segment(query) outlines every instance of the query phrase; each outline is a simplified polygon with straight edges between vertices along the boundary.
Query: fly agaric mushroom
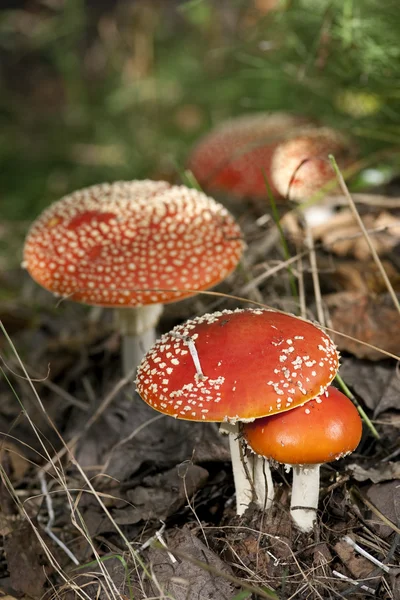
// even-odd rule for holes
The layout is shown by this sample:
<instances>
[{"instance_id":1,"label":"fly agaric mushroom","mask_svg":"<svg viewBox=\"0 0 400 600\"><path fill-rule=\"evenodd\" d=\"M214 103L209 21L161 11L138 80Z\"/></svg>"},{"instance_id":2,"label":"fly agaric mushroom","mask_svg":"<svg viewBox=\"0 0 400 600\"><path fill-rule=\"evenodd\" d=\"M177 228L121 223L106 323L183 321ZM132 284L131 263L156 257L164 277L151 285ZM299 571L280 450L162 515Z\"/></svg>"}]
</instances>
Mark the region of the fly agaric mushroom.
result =
<instances>
[{"instance_id":1,"label":"fly agaric mushroom","mask_svg":"<svg viewBox=\"0 0 400 600\"><path fill-rule=\"evenodd\" d=\"M222 123L205 136L194 148L189 159L188 166L202 187L212 193L224 192L239 198L246 197L255 199L260 198L265 198L267 193L264 176L273 185L271 178L271 161L275 149L286 133L309 122L306 118L283 113L258 113L237 117ZM272 192L277 193L276 187Z\"/></svg>"},{"instance_id":2,"label":"fly agaric mushroom","mask_svg":"<svg viewBox=\"0 0 400 600\"><path fill-rule=\"evenodd\" d=\"M338 368L338 355L334 344L326 334L311 323L292 316L261 309L237 309L203 315L176 327L170 332L163 335L149 351L139 367L136 382L138 391L143 400L159 412L184 420L215 422L228 422L231 426L229 434L237 499L237 513L242 514L252 499L252 490L246 476L246 470L240 458L239 422L249 422L264 416L290 410L322 394L334 377ZM265 481L253 481L257 494L265 494ZM263 468L256 468L254 477L261 477ZM258 503L263 507L266 500L261 497Z\"/></svg>"},{"instance_id":3,"label":"fly agaric mushroom","mask_svg":"<svg viewBox=\"0 0 400 600\"><path fill-rule=\"evenodd\" d=\"M310 531L315 520L319 494L319 479L320 465L343 457L352 452L359 444L362 432L362 422L354 405L347 397L331 385L324 393L302 406L281 414L259 419L243 426L243 433L248 445L255 453L291 467L293 471L293 479L291 503L291 515L298 528L304 532Z\"/></svg>"},{"instance_id":4,"label":"fly agaric mushroom","mask_svg":"<svg viewBox=\"0 0 400 600\"><path fill-rule=\"evenodd\" d=\"M310 128L292 136L278 145L272 158L271 171L272 184L276 187L279 194L296 202L302 202L308 200L330 182L336 179L328 158L328 154L333 154L339 166L344 167L349 165L354 155L354 148L346 136L330 128L323 128ZM307 208L304 212L304 217L311 226L322 223L332 214L332 210L324 204L318 204Z\"/></svg>"},{"instance_id":5,"label":"fly agaric mushroom","mask_svg":"<svg viewBox=\"0 0 400 600\"><path fill-rule=\"evenodd\" d=\"M198 191L184 186L172 186L166 182L145 180L96 185L73 193L52 204L33 224L27 236L24 249L24 265L37 282L55 294L86 304L117 308L124 341L123 354L124 372L131 370L155 340L154 328L162 311L162 304L179 300L215 285L225 278L237 265L244 247L240 230L233 218L222 205Z\"/></svg>"}]
</instances>

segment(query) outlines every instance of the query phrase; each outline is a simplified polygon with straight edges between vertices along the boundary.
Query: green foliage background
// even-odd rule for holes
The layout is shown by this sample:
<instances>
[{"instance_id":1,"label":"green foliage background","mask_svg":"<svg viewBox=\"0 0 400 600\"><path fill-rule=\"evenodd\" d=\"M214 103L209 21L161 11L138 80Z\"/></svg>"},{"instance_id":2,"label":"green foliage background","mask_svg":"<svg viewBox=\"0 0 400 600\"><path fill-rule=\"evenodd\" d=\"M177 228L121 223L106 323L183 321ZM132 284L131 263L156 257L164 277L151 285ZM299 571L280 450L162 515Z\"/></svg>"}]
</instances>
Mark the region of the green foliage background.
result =
<instances>
[{"instance_id":1,"label":"green foliage background","mask_svg":"<svg viewBox=\"0 0 400 600\"><path fill-rule=\"evenodd\" d=\"M214 124L233 115L256 111L283 110L311 116L355 134L362 154L376 164L375 153L386 150L384 161L398 169L399 157L397 150L400 134L400 46L398 39L400 4L395 0L296 0L277 3L275 10L266 11L266 2L243 0L191 0L184 2L145 0L138 2L104 2L102 9L82 0L67 0L57 3L37 2L28 10L0 10L0 88L0 218L30 220L50 202L75 189L98 182L117 179L179 177L192 143Z\"/></svg>"}]
</instances>

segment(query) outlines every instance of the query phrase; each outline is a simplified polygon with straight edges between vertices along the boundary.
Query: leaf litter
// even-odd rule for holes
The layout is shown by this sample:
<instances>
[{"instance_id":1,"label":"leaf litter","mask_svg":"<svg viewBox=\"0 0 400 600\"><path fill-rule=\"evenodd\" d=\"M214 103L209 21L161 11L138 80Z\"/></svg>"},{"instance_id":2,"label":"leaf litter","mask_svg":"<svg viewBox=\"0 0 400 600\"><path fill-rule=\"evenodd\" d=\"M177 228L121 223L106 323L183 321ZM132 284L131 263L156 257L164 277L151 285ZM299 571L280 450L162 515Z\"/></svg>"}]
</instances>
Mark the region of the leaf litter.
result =
<instances>
[{"instance_id":1,"label":"leaf litter","mask_svg":"<svg viewBox=\"0 0 400 600\"><path fill-rule=\"evenodd\" d=\"M309 598L396 598L399 577L394 570L399 558L398 535L378 514L398 526L400 486L398 442L399 420L399 376L394 362L378 352L380 347L399 355L398 337L394 335L397 320L382 289L374 294L369 287L350 291L346 288L349 279L340 275L349 263L359 273L359 281L366 281L359 263L328 254L326 248L316 248L323 302L333 328L379 347L373 351L358 342L340 343L343 353L341 375L380 429L381 441L372 441L367 432L356 454L322 468L319 523L311 535L301 534L292 526L289 515L290 476L280 467L272 466L278 493L272 509L264 515L252 507L242 518L234 515L233 485L227 444L215 425L183 422L160 416L137 398L131 381L119 388L119 341L106 310L93 320L86 308L63 301L58 307L50 296L37 290L35 315L17 292L12 305L23 307L24 318L14 329L13 339L27 365L32 365L33 382L46 410L43 414L4 339L0 342L5 375L38 428L51 457L63 449L49 418L65 440L70 441L75 460L64 450L55 463L58 473L43 456L43 449L8 384L1 388L0 424L4 439L1 457L3 480L1 499L5 512L1 522L3 538L0 587L12 595L28 594L30 598L39 598L53 590L58 598L116 598L235 599L250 586L246 597ZM272 219L260 220L256 208L248 205L244 222L248 245L248 271L235 273L220 289L234 295L262 272L273 271L255 287L262 301L281 310L293 305L287 269L274 269L284 261ZM165 331L196 312L238 306L238 301L206 294L167 308L160 327ZM56 549L43 529L49 518L36 473L44 465L55 519L52 530L81 563L77 569L60 547ZM57 567L51 565L31 528L10 496L7 480L13 485L37 526L39 535L57 558ZM343 538L348 534L378 561L387 561L389 573L356 552ZM311 276L305 254L303 272L307 306L312 307ZM95 488L95 495L76 468L75 459L83 467ZM354 486L360 486L360 492L377 510L355 500ZM66 497L60 476L68 486L70 498ZM386 257L398 276L390 251ZM161 545L156 533L163 529ZM130 544L129 549L121 536L121 531ZM29 284L21 277L21 289ZM113 395L103 411L104 400ZM27 547L21 553L22 537ZM83 425L92 417L90 428Z\"/></svg>"}]
</instances>

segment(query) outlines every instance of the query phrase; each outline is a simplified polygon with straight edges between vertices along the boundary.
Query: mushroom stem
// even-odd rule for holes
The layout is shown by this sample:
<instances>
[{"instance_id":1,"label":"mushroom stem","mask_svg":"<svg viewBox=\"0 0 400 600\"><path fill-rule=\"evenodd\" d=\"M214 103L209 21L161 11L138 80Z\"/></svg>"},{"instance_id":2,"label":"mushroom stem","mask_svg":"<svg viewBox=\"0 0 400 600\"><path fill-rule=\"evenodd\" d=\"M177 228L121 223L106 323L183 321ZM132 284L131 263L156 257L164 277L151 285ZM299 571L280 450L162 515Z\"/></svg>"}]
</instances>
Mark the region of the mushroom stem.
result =
<instances>
[{"instance_id":1,"label":"mushroom stem","mask_svg":"<svg viewBox=\"0 0 400 600\"><path fill-rule=\"evenodd\" d=\"M323 198L318 204L314 204L302 210L302 215L308 227L316 227L320 225L325 224L333 217L335 213L333 207L330 205L325 204Z\"/></svg>"},{"instance_id":2,"label":"mushroom stem","mask_svg":"<svg viewBox=\"0 0 400 600\"><path fill-rule=\"evenodd\" d=\"M306 532L311 531L316 517L319 496L320 464L314 464L312 465L291 465L293 469L293 476L292 491L290 511L294 522L301 531Z\"/></svg>"},{"instance_id":3,"label":"mushroom stem","mask_svg":"<svg viewBox=\"0 0 400 600\"><path fill-rule=\"evenodd\" d=\"M221 433L225 433L229 435L229 442L234 482L236 495L236 512L240 517L244 513L251 503L253 496L252 484L249 480L249 476L252 472L252 462L246 455L241 442L238 423L222 423L220 429Z\"/></svg>"},{"instance_id":4,"label":"mushroom stem","mask_svg":"<svg viewBox=\"0 0 400 600\"><path fill-rule=\"evenodd\" d=\"M256 497L255 502L262 510L268 510L271 506L275 496L273 483L270 466L268 460L255 454L253 458L253 485Z\"/></svg>"},{"instance_id":5,"label":"mushroom stem","mask_svg":"<svg viewBox=\"0 0 400 600\"><path fill-rule=\"evenodd\" d=\"M117 310L117 317L118 327L122 336L122 352L123 374L125 375L141 362L142 358L154 343L156 339L156 335L155 328L162 313L163 307L160 303L150 305L132 308L122 308Z\"/></svg>"}]
</instances>

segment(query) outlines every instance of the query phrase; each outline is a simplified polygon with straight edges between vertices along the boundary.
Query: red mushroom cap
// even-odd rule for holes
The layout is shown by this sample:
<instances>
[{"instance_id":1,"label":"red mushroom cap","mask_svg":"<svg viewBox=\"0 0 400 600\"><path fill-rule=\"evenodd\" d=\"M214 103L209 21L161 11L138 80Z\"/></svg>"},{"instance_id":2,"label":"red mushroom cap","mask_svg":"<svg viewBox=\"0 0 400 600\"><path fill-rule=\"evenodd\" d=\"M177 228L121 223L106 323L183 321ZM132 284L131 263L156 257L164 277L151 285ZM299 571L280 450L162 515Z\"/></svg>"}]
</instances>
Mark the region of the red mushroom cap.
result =
<instances>
[{"instance_id":1,"label":"red mushroom cap","mask_svg":"<svg viewBox=\"0 0 400 600\"><path fill-rule=\"evenodd\" d=\"M288 131L307 122L305 118L282 113L258 113L234 118L221 124L209 133L195 146L190 157L188 166L202 187L211 192L226 192L238 197L265 198L267 193L265 183L264 172L271 186L273 185L270 172L272 156L277 145ZM272 189L275 194L277 189Z\"/></svg>"},{"instance_id":2,"label":"red mushroom cap","mask_svg":"<svg viewBox=\"0 0 400 600\"><path fill-rule=\"evenodd\" d=\"M344 135L329 128L313 128L294 136L278 145L273 156L271 170L273 184L281 195L295 201L302 201L310 198L330 181L336 179L328 158L329 153L334 155L340 167L348 165L354 155L354 147Z\"/></svg>"},{"instance_id":3,"label":"red mushroom cap","mask_svg":"<svg viewBox=\"0 0 400 600\"><path fill-rule=\"evenodd\" d=\"M332 341L325 333L311 323L295 317L261 309L246 309L212 313L194 319L176 327L160 339L150 350L139 367L136 381L138 390L143 400L160 412L185 420L223 422L221 421L249 420L291 409L308 401L324 391L336 374L338 367L338 354ZM194 342L204 377L198 374L188 344L189 339Z\"/></svg>"},{"instance_id":4,"label":"red mushroom cap","mask_svg":"<svg viewBox=\"0 0 400 600\"><path fill-rule=\"evenodd\" d=\"M352 402L343 394L331 385L324 394L302 406L281 414L256 420L243 426L243 434L249 446L258 454L285 464L318 464L332 461L352 452L359 444L362 432L362 424L359 414Z\"/></svg>"},{"instance_id":5,"label":"red mushroom cap","mask_svg":"<svg viewBox=\"0 0 400 600\"><path fill-rule=\"evenodd\" d=\"M56 294L89 304L105 306L137 306L175 301L191 295L190 290L204 290L220 282L236 267L244 247L239 227L224 207L202 193L184 186L172 186L165 182L133 181L97 185L73 193L52 204L34 223L27 236L24 251L24 265L39 284Z\"/></svg>"}]
</instances>

